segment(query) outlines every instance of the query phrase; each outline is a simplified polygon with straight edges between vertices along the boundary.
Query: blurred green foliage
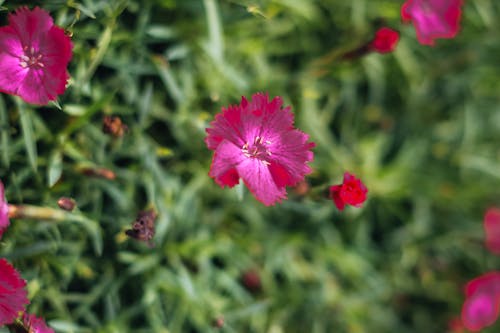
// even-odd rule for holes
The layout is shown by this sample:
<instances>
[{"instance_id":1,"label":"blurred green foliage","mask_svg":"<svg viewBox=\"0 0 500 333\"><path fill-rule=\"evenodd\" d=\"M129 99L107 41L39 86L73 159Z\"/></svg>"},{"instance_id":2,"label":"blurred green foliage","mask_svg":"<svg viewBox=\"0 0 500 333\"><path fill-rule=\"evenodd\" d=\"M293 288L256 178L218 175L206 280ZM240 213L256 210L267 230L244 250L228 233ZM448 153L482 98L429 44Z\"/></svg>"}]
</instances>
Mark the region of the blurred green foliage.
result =
<instances>
[{"instance_id":1,"label":"blurred green foliage","mask_svg":"<svg viewBox=\"0 0 500 333\"><path fill-rule=\"evenodd\" d=\"M486 208L500 204L500 57L500 2L493 0L466 0L460 35L429 48L418 44L413 27L400 24L400 0L114 0L22 1L30 7L38 5L50 11L57 24L73 32L74 56L70 64L71 84L56 106L31 107L10 96L0 95L0 173L9 202L55 207L59 196L73 196L84 219L60 222L15 219L0 242L0 254L13 262L28 282L31 311L44 316L56 332L220 332L416 332L446 332L448 320L459 314L463 300L462 287L469 279L499 267L500 261L483 248L482 218ZM256 201L244 188L222 189L207 175L212 157L204 144L205 128L222 106L239 103L240 98L261 90L282 97L295 113L297 127L308 133L316 144L313 174L308 179L316 195L301 197L289 189L289 200L270 208ZM329 185L340 182L345 169L357 174L368 187L369 199L361 210L350 207L341 213L320 193ZM339 61L337 55L369 41L381 23L400 30L402 38L394 54L372 54L350 61ZM153 206L158 212L154 249L123 235L139 211ZM120 116L129 129L124 138L114 139L102 132L102 118L111 114ZM258 272L262 288L248 291L241 281L243 272ZM108 168L116 174L115 181L83 174L83 168ZM5 0L3 18L22 3ZM216 318L224 318L223 328L214 327ZM499 324L484 332L496 332Z\"/></svg>"}]
</instances>

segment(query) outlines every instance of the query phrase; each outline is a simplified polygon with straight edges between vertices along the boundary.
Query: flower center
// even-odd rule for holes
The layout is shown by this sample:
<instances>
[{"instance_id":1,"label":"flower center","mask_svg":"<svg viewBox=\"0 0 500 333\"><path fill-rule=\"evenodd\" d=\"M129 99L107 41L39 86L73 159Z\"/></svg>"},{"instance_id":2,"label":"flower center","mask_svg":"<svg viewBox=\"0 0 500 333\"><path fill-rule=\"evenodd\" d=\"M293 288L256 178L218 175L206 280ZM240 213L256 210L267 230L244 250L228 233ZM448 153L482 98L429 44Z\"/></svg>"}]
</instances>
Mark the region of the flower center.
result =
<instances>
[{"instance_id":1,"label":"flower center","mask_svg":"<svg viewBox=\"0 0 500 333\"><path fill-rule=\"evenodd\" d=\"M43 56L42 55L39 51L35 51L34 47L29 48L26 45L23 49L24 54L19 57L20 59L20 63L21 67L25 68L29 67L35 69L44 67L44 65L42 61Z\"/></svg>"},{"instance_id":2,"label":"flower center","mask_svg":"<svg viewBox=\"0 0 500 333\"><path fill-rule=\"evenodd\" d=\"M248 141L243 145L242 150L243 154L247 157L252 158L257 158L261 160L266 164L270 163L266 160L270 155L271 157L271 153L268 148L271 143L272 142L265 140L261 137L257 136L250 145Z\"/></svg>"}]
</instances>

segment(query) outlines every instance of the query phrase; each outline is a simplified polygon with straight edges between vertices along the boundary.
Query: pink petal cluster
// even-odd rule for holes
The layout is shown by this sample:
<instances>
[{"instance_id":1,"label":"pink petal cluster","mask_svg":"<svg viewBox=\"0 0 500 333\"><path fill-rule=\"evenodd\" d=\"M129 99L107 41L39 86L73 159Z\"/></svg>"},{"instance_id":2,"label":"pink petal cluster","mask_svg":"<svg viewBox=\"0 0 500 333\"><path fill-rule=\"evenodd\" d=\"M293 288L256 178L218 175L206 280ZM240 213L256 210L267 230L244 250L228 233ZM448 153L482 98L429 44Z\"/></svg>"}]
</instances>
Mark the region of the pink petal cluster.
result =
<instances>
[{"instance_id":1,"label":"pink petal cluster","mask_svg":"<svg viewBox=\"0 0 500 333\"><path fill-rule=\"evenodd\" d=\"M0 239L10 223L9 221L8 210L9 210L7 201L6 201L4 193L4 186L2 182L0 180Z\"/></svg>"},{"instance_id":2,"label":"pink petal cluster","mask_svg":"<svg viewBox=\"0 0 500 333\"><path fill-rule=\"evenodd\" d=\"M44 105L56 99L58 95L64 93L68 77L66 68L72 56L72 42L61 27L55 26L51 17L46 11L37 7L31 11L25 7L21 7L15 12L9 15L9 25L0 28L0 73L0 91L19 96L25 101L33 104Z\"/></svg>"},{"instance_id":3,"label":"pink petal cluster","mask_svg":"<svg viewBox=\"0 0 500 333\"><path fill-rule=\"evenodd\" d=\"M48 327L43 319L37 317L33 314L24 313L22 319L24 326L24 327L28 328L30 333L54 333L54 330Z\"/></svg>"},{"instance_id":4,"label":"pink petal cluster","mask_svg":"<svg viewBox=\"0 0 500 333\"><path fill-rule=\"evenodd\" d=\"M212 163L209 175L222 187L226 186L232 187L239 183L240 177L255 197L265 205L272 205L286 198L286 186L292 186L303 180L305 176L312 171L307 163L313 160L313 151L314 143L308 141L308 135L294 128L294 117L290 107L282 108L282 99L278 96L270 101L267 94L258 93L253 95L250 101L242 97L240 105L234 105L223 109L210 124L205 141L208 148L214 151Z\"/></svg>"},{"instance_id":5,"label":"pink petal cluster","mask_svg":"<svg viewBox=\"0 0 500 333\"><path fill-rule=\"evenodd\" d=\"M483 225L485 232L485 244L489 251L496 255L500 255L500 209L496 208L491 208L487 210L484 219Z\"/></svg>"},{"instance_id":6,"label":"pink petal cluster","mask_svg":"<svg viewBox=\"0 0 500 333\"><path fill-rule=\"evenodd\" d=\"M461 317L463 325L469 330L475 332L479 331L485 327L492 325L498 317L500 308L500 272L495 271L487 273L468 282L465 288L466 299L463 305L462 310Z\"/></svg>"},{"instance_id":7,"label":"pink petal cluster","mask_svg":"<svg viewBox=\"0 0 500 333\"><path fill-rule=\"evenodd\" d=\"M27 293L25 289L26 282L21 278L19 274L11 264L6 260L0 257L0 326L11 323L18 317L19 313L25 309L26 304L28 304Z\"/></svg>"},{"instance_id":8,"label":"pink petal cluster","mask_svg":"<svg viewBox=\"0 0 500 333\"><path fill-rule=\"evenodd\" d=\"M380 53L388 53L394 51L396 47L399 40L399 34L397 31L387 27L381 27L375 34L374 38L369 45L370 50Z\"/></svg>"},{"instance_id":9,"label":"pink petal cluster","mask_svg":"<svg viewBox=\"0 0 500 333\"><path fill-rule=\"evenodd\" d=\"M366 200L368 191L365 185L361 181L352 174L345 172L344 175L343 183L338 185L334 185L329 188L330 196L337 208L341 211L345 208L345 205L351 205L355 207L361 207Z\"/></svg>"},{"instance_id":10,"label":"pink petal cluster","mask_svg":"<svg viewBox=\"0 0 500 333\"><path fill-rule=\"evenodd\" d=\"M418 40L421 44L428 45L434 45L434 39L439 38L452 38L456 36L460 28L459 24L461 16L461 12L462 0L407 0L402 6L401 11L401 15L404 22L408 22L412 21L416 31Z\"/></svg>"}]
</instances>

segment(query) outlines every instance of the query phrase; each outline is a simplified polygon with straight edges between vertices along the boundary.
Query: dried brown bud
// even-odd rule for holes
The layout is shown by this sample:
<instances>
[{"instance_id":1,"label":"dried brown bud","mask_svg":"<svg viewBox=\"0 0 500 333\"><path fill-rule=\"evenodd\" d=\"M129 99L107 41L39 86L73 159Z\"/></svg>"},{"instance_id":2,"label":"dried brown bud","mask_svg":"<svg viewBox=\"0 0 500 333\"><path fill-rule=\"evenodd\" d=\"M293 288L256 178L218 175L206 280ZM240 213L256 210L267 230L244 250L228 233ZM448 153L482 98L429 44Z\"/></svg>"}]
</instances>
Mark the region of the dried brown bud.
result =
<instances>
[{"instance_id":1,"label":"dried brown bud","mask_svg":"<svg viewBox=\"0 0 500 333\"><path fill-rule=\"evenodd\" d=\"M104 133L109 134L116 138L121 137L128 131L128 127L124 124L123 123L120 117L116 116L105 116L103 119L103 125L102 129Z\"/></svg>"},{"instance_id":2,"label":"dried brown bud","mask_svg":"<svg viewBox=\"0 0 500 333\"><path fill-rule=\"evenodd\" d=\"M67 211L71 211L75 208L76 204L75 200L71 198L67 197L60 197L62 198L58 199L57 203L60 208Z\"/></svg>"},{"instance_id":3,"label":"dried brown bud","mask_svg":"<svg viewBox=\"0 0 500 333\"><path fill-rule=\"evenodd\" d=\"M153 246L152 239L155 234L155 222L157 215L154 210L150 209L151 210L143 211L139 212L136 219L132 224L132 228L125 231L126 235L137 240L141 241L145 241L151 247Z\"/></svg>"},{"instance_id":4,"label":"dried brown bud","mask_svg":"<svg viewBox=\"0 0 500 333\"><path fill-rule=\"evenodd\" d=\"M110 180L114 180L116 178L116 174L112 171L108 169L100 167L85 167L81 169L82 173L88 176L93 176L103 178Z\"/></svg>"}]
</instances>

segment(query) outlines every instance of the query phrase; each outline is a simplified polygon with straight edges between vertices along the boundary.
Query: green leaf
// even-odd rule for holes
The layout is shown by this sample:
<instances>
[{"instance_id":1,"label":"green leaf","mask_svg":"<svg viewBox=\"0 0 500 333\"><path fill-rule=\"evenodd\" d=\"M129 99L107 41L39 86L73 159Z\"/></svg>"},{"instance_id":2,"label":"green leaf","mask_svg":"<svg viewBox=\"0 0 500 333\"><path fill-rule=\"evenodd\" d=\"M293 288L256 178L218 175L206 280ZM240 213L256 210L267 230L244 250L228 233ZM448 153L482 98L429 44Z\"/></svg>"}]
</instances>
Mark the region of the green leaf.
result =
<instances>
[{"instance_id":1,"label":"green leaf","mask_svg":"<svg viewBox=\"0 0 500 333\"><path fill-rule=\"evenodd\" d=\"M20 115L21 127L24 140L25 147L29 162L31 167L36 174L37 170L37 159L38 157L36 144L35 137L33 130L33 123L31 114L32 110L26 108L26 104L19 99L21 98L15 97L14 99L18 108Z\"/></svg>"},{"instance_id":2,"label":"green leaf","mask_svg":"<svg viewBox=\"0 0 500 333\"><path fill-rule=\"evenodd\" d=\"M48 172L48 186L51 187L55 185L60 178L62 174L63 165L62 162L62 154L60 150L54 150L49 159L48 169L47 174Z\"/></svg>"}]
</instances>

